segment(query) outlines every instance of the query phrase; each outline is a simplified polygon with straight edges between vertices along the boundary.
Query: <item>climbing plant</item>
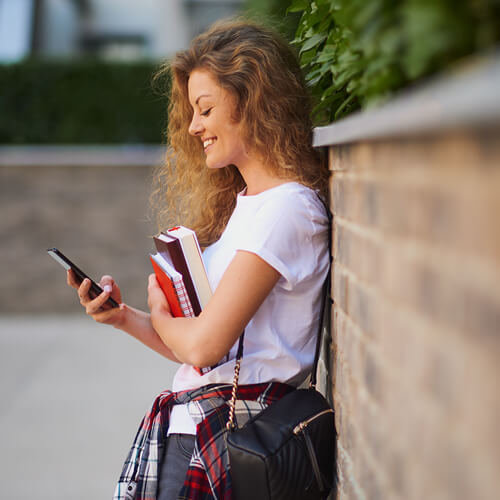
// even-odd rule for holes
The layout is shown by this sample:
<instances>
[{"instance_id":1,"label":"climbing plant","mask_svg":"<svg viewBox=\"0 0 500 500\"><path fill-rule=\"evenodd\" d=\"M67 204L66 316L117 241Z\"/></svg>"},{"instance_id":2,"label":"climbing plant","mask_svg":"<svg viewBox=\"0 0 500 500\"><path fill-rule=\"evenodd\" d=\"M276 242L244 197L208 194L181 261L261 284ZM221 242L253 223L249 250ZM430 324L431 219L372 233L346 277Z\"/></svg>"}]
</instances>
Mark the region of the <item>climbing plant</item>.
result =
<instances>
[{"instance_id":1,"label":"climbing plant","mask_svg":"<svg viewBox=\"0 0 500 500\"><path fill-rule=\"evenodd\" d=\"M439 72L466 56L492 48L500 41L500 0L478 0L472 1L438 0L292 0L287 12L301 15L293 44L297 45L307 82L316 100L313 116L318 125L339 119L360 108L366 108L381 102L397 90L425 77Z\"/></svg>"}]
</instances>

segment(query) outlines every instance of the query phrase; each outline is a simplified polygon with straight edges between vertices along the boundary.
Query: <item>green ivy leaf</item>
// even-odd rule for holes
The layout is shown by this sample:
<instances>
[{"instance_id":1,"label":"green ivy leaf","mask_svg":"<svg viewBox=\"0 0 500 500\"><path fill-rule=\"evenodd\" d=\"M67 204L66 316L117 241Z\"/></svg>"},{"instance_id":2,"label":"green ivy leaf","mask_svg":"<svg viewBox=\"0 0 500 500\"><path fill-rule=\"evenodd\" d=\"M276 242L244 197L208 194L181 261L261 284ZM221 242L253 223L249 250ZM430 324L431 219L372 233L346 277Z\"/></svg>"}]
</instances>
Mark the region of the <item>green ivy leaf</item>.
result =
<instances>
[{"instance_id":1,"label":"green ivy leaf","mask_svg":"<svg viewBox=\"0 0 500 500\"><path fill-rule=\"evenodd\" d=\"M286 13L299 12L306 10L309 6L310 2L307 0L293 0L291 5L287 8Z\"/></svg>"},{"instance_id":2,"label":"green ivy leaf","mask_svg":"<svg viewBox=\"0 0 500 500\"><path fill-rule=\"evenodd\" d=\"M333 60L335 57L337 53L337 47L333 45L325 45L322 50L319 54L317 59L316 60L317 63L329 62Z\"/></svg>"},{"instance_id":3,"label":"green ivy leaf","mask_svg":"<svg viewBox=\"0 0 500 500\"><path fill-rule=\"evenodd\" d=\"M325 40L327 35L323 34L315 34L305 42L300 50L300 53L305 52L315 47Z\"/></svg>"}]
</instances>

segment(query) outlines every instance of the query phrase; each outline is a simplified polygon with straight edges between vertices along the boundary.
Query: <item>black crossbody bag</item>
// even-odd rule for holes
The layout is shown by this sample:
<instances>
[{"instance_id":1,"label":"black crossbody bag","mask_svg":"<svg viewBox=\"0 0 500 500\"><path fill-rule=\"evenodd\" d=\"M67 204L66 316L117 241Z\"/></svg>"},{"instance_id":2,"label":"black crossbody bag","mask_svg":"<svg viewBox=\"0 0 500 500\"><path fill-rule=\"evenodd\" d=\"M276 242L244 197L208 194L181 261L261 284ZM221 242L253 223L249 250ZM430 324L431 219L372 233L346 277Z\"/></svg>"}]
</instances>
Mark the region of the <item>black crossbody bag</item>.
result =
<instances>
[{"instance_id":1,"label":"black crossbody bag","mask_svg":"<svg viewBox=\"0 0 500 500\"><path fill-rule=\"evenodd\" d=\"M321 339L325 321L329 317L331 272L330 270L323 286L322 305L322 319L317 337L315 356L310 377L309 388L295 390L269 406L238 429L234 422L234 414L239 373L243 350L244 331L240 337L235 368L229 418L227 425L227 440L234 500L312 500L325 499L332 489L335 479L335 463L336 437L334 417L334 410L321 393L316 390L316 374L321 346Z\"/></svg>"}]
</instances>

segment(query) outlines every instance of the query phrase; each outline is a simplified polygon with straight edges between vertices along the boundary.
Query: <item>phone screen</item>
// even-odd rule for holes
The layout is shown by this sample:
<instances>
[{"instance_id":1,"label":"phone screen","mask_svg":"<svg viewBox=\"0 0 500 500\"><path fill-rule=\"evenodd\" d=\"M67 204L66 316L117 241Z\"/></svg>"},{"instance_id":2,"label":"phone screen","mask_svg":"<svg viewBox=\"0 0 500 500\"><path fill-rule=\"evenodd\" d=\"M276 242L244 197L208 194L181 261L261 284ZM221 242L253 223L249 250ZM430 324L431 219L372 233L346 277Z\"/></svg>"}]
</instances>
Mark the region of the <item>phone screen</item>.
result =
<instances>
[{"instance_id":1,"label":"phone screen","mask_svg":"<svg viewBox=\"0 0 500 500\"><path fill-rule=\"evenodd\" d=\"M103 292L102 288L59 250L56 248L52 248L47 250L50 256L56 260L59 264L67 270L72 269L77 280L81 283L87 277L91 282L91 286L89 290L89 295L91 298L95 298ZM119 307L119 305L113 298L109 297L105 303L112 307Z\"/></svg>"}]
</instances>

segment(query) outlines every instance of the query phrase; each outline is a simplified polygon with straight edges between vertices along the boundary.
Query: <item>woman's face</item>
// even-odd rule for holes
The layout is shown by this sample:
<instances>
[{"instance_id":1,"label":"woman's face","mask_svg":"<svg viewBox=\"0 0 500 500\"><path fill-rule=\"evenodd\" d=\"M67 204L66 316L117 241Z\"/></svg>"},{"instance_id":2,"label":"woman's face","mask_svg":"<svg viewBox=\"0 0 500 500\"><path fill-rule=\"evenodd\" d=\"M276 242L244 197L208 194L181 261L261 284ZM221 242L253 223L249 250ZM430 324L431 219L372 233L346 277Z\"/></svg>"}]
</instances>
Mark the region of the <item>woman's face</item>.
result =
<instances>
[{"instance_id":1,"label":"woman's face","mask_svg":"<svg viewBox=\"0 0 500 500\"><path fill-rule=\"evenodd\" d=\"M194 70L190 75L188 83L188 97L193 110L192 120L188 130L190 134L198 137L202 143L206 157L206 163L209 168L221 168L231 164L239 166L246 157L245 147L241 132L241 123L234 122L235 110L235 99L231 94L217 84L209 72L202 70Z\"/></svg>"}]
</instances>

